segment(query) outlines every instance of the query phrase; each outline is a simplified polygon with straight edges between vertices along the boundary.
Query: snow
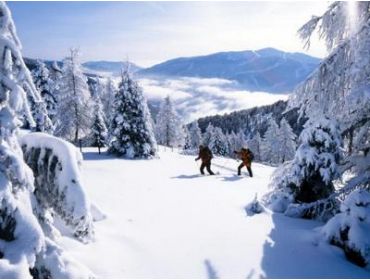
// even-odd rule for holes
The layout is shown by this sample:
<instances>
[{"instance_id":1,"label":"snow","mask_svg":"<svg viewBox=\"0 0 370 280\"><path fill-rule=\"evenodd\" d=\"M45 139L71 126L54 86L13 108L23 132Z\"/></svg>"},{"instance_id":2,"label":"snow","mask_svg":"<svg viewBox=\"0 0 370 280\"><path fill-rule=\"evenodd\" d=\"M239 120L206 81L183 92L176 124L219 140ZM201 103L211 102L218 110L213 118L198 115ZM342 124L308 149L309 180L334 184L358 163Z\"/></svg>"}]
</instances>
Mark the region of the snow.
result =
<instances>
[{"instance_id":1,"label":"snow","mask_svg":"<svg viewBox=\"0 0 370 280\"><path fill-rule=\"evenodd\" d=\"M59 138L43 133L30 133L25 135L19 140L25 153L25 157L29 158L33 148L41 148L41 154L36 165L39 167L39 173L41 173L43 157L49 149L58 160L58 167L54 173L47 174L52 163L45 167L47 176L56 176L50 180L50 186L43 186L44 189L39 189L39 202L43 201L47 207L53 207L54 209L73 230L77 237L81 235L81 238L92 237L93 233L92 218L90 215L90 203L84 192L83 183L80 173L80 168L82 161L82 156L75 146ZM35 177L42 176L45 174L39 174ZM57 189L53 189L54 184Z\"/></svg>"},{"instance_id":2,"label":"snow","mask_svg":"<svg viewBox=\"0 0 370 280\"><path fill-rule=\"evenodd\" d=\"M242 177L236 177L237 162L231 159L215 158L212 167L219 175L211 176L199 176L199 163L194 163L194 156L182 155L172 149L159 147L159 159L145 160L135 160L119 159L104 154L98 155L97 148L85 148L82 175L85 181L86 191L96 207L105 213L107 218L95 223L96 240L89 244L83 244L67 236L61 237L61 246L66 249L71 256L90 268L97 277L116 278L282 278L370 278L370 272L348 262L340 249L318 241L313 229L322 225L320 222L290 218L280 214L273 214L268 210L260 214L248 217L244 209L247 204L265 193L274 168L258 164L251 165L256 177L250 178L244 172Z\"/></svg>"}]
</instances>

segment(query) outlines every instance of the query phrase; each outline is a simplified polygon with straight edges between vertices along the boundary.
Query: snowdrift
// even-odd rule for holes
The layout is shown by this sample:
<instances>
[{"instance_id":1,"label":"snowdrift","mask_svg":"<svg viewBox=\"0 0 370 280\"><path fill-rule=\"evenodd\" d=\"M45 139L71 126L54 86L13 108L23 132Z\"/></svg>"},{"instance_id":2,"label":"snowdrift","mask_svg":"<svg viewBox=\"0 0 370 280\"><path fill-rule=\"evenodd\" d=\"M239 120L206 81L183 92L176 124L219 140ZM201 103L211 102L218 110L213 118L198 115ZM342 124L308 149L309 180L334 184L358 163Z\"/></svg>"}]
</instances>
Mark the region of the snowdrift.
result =
<instances>
[{"instance_id":1,"label":"snowdrift","mask_svg":"<svg viewBox=\"0 0 370 280\"><path fill-rule=\"evenodd\" d=\"M20 138L20 142L24 154L24 158L26 162L33 171L35 178L35 196L42 209L50 209L61 218L68 228L72 230L74 235L82 241L86 241L93 237L94 232L90 210L90 204L84 192L80 174L80 167L82 160L82 155L73 145L63 140L43 133L30 133Z\"/></svg>"}]
</instances>

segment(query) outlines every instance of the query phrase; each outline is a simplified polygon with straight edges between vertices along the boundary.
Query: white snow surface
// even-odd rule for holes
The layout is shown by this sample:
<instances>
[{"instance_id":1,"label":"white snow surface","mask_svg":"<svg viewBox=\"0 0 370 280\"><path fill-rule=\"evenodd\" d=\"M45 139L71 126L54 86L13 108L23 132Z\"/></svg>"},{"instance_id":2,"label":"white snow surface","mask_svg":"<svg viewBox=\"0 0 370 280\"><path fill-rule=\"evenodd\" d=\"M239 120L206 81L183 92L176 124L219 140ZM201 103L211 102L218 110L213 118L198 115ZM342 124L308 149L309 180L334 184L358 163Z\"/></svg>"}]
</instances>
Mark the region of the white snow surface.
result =
<instances>
[{"instance_id":1,"label":"white snow surface","mask_svg":"<svg viewBox=\"0 0 370 280\"><path fill-rule=\"evenodd\" d=\"M86 191L91 199L106 215L106 219L95 222L96 240L89 244L84 244L65 236L61 240L61 245L75 258L91 269L97 277L112 278L319 278L370 278L370 271L356 266L347 261L342 250L321 241L315 228L323 225L318 222L291 218L267 211L248 217L243 208L256 197L260 198L265 192L274 168L255 163L252 167L255 177L251 178L244 172L242 177L236 177L237 162L231 159L214 158L212 168L218 174L214 176L202 176L198 174L199 162L194 162L194 156L182 155L167 148L159 147L159 158L150 160L130 160L110 157L104 154L98 155L97 148L84 148L84 161L82 167L82 174L85 181Z\"/></svg>"}]
</instances>

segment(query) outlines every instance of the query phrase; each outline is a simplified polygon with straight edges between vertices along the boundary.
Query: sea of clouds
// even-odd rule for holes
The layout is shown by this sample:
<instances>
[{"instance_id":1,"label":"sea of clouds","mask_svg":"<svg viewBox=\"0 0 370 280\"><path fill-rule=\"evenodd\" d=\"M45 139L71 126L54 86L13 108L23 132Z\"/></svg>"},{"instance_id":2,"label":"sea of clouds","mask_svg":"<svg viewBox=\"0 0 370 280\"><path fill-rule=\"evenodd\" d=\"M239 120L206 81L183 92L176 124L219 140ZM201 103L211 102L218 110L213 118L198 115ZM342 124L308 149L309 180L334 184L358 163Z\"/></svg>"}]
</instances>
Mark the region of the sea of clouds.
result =
<instances>
[{"instance_id":1,"label":"sea of clouds","mask_svg":"<svg viewBox=\"0 0 370 280\"><path fill-rule=\"evenodd\" d=\"M223 79L213 78L196 78L184 77L174 78L140 78L139 83L143 90L145 96L152 108L158 108L159 104L168 94L172 99L178 112L183 118L184 123L203 117L211 115L229 113L233 111L245 109L274 103L279 100L286 100L289 94L274 94L263 92L252 92L244 90L237 82Z\"/></svg>"}]
</instances>

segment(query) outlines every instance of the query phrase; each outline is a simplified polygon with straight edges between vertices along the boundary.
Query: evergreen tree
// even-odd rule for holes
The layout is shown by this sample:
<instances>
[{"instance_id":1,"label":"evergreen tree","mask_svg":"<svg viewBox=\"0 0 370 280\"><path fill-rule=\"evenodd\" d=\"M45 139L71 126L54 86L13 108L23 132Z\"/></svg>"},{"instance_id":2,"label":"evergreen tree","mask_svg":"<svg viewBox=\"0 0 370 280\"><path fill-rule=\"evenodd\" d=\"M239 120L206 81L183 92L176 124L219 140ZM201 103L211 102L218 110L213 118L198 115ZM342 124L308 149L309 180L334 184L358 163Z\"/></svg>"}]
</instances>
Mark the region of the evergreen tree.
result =
<instances>
[{"instance_id":1,"label":"evergreen tree","mask_svg":"<svg viewBox=\"0 0 370 280\"><path fill-rule=\"evenodd\" d=\"M262 140L258 131L257 132L252 138L247 141L247 145L249 149L253 152L255 161L261 161L261 150Z\"/></svg>"},{"instance_id":2,"label":"evergreen tree","mask_svg":"<svg viewBox=\"0 0 370 280\"><path fill-rule=\"evenodd\" d=\"M102 100L104 111L106 115L107 123L110 123L112 119L114 111L114 103L115 97L117 90L115 85L112 79L109 77L105 85L104 96L102 96Z\"/></svg>"},{"instance_id":3,"label":"evergreen tree","mask_svg":"<svg viewBox=\"0 0 370 280\"><path fill-rule=\"evenodd\" d=\"M238 150L237 149L236 144L236 136L234 132L232 130L232 132L226 135L226 139L228 146L228 155L229 157L233 157L235 156L234 151Z\"/></svg>"},{"instance_id":4,"label":"evergreen tree","mask_svg":"<svg viewBox=\"0 0 370 280\"><path fill-rule=\"evenodd\" d=\"M327 222L327 224L320 229L320 232L328 242L343 249L347 258L352 262L362 267L365 267L370 264L370 238L369 234L370 220L370 193L364 189L357 189L350 193L343 202L340 208L340 213L337 214Z\"/></svg>"},{"instance_id":5,"label":"evergreen tree","mask_svg":"<svg viewBox=\"0 0 370 280\"><path fill-rule=\"evenodd\" d=\"M33 82L29 84L24 84L22 85L27 97L27 100L30 105L30 110L34 123L32 124L28 122L29 118L25 117L24 122L24 126L22 127L29 129L33 131L42 132L53 133L54 127L52 122L48 115L47 106L43 98L39 94L37 95L34 93L38 90ZM28 78L32 77L28 70L26 70ZM10 61L10 58L4 58Z\"/></svg>"},{"instance_id":6,"label":"evergreen tree","mask_svg":"<svg viewBox=\"0 0 370 280\"><path fill-rule=\"evenodd\" d=\"M118 91L115 97L113 118L110 127L110 140L108 152L119 156L123 156L129 158L147 158L155 155L156 150L155 149L156 143L151 122L151 118L148 107L143 95L142 90L126 69L122 74L121 80Z\"/></svg>"},{"instance_id":7,"label":"evergreen tree","mask_svg":"<svg viewBox=\"0 0 370 280\"><path fill-rule=\"evenodd\" d=\"M82 277L71 271L71 266L76 271L76 265L72 260L68 259L63 255L63 251L43 230L37 218L37 212L47 209L40 209L34 193L35 189L33 174L23 159L23 153L17 138L22 117L26 116L27 120L32 127L34 123L24 89L37 101L41 98L32 81L31 75L26 67L21 54L21 44L16 34L16 30L9 10L4 2L0 2L0 72L1 76L0 83L0 98L1 102L0 111L0 212L1 219L0 234L1 247L0 252L0 274L9 278L65 278L69 277L76 278Z\"/></svg>"},{"instance_id":8,"label":"evergreen tree","mask_svg":"<svg viewBox=\"0 0 370 280\"><path fill-rule=\"evenodd\" d=\"M48 114L45 102L41 100L40 101L36 101L32 100L34 101L30 101L32 114L35 121L35 126L30 129L35 132L40 132L53 133L54 129L54 126L48 115Z\"/></svg>"},{"instance_id":9,"label":"evergreen tree","mask_svg":"<svg viewBox=\"0 0 370 280\"><path fill-rule=\"evenodd\" d=\"M188 127L186 127L185 134L186 132L186 136L184 149L186 150L190 150L194 151L198 149L201 144L202 138L200 129L197 121L193 121L195 122L190 123Z\"/></svg>"},{"instance_id":10,"label":"evergreen tree","mask_svg":"<svg viewBox=\"0 0 370 280\"><path fill-rule=\"evenodd\" d=\"M70 56L63 61L63 71L61 79L61 83L58 101L57 116L57 124L55 134L75 143L77 143L80 139L88 134L91 126L92 104L86 78L83 73L79 59L79 52L75 49L70 49Z\"/></svg>"},{"instance_id":11,"label":"evergreen tree","mask_svg":"<svg viewBox=\"0 0 370 280\"><path fill-rule=\"evenodd\" d=\"M159 144L164 145L170 147L175 147L182 146L184 143L185 137L180 118L179 117L173 105L172 101L168 95L162 103L156 119L156 130L157 140Z\"/></svg>"},{"instance_id":12,"label":"evergreen tree","mask_svg":"<svg viewBox=\"0 0 370 280\"><path fill-rule=\"evenodd\" d=\"M279 149L279 162L283 163L284 162L293 159L296 149L296 144L295 142L296 136L293 131L289 124L283 117L280 123L280 128L278 141Z\"/></svg>"},{"instance_id":13,"label":"evergreen tree","mask_svg":"<svg viewBox=\"0 0 370 280\"><path fill-rule=\"evenodd\" d=\"M55 119L57 103L56 97L54 95L54 90L55 86L53 81L50 77L50 74L48 69L42 61L38 60L35 68L32 72L33 80L37 89L40 93L43 100L46 106L47 113L52 122L54 123Z\"/></svg>"},{"instance_id":14,"label":"evergreen tree","mask_svg":"<svg viewBox=\"0 0 370 280\"><path fill-rule=\"evenodd\" d=\"M370 127L369 115L370 107L369 83L370 69L370 2L334 2L322 16L315 16L299 30L300 36L306 41L306 45L310 45L311 35L318 29L328 48L331 53L323 62L315 73L297 89L289 100L290 107L300 107L302 112L310 116L326 113L340 122L342 135L348 139L348 163L343 167L343 172L349 171L355 175L339 193L348 193L352 190L365 187L369 185L370 178L368 150L364 141L359 145L355 143L364 135L368 135ZM350 7L353 12L351 16L348 12Z\"/></svg>"},{"instance_id":15,"label":"evergreen tree","mask_svg":"<svg viewBox=\"0 0 370 280\"><path fill-rule=\"evenodd\" d=\"M276 170L273 176L273 183L274 193L284 193L289 196L292 203L310 203L327 198L335 191L333 181L340 177L338 166L341 155L340 147L341 145L341 137L338 124L334 121L327 118L318 116L315 120L308 120L299 138L299 146L296 152L294 159ZM311 218L321 213L316 213L310 209L298 209L294 208L288 211L296 213L292 214ZM278 196L280 198L285 196Z\"/></svg>"},{"instance_id":16,"label":"evergreen tree","mask_svg":"<svg viewBox=\"0 0 370 280\"><path fill-rule=\"evenodd\" d=\"M242 148L246 146L246 138L244 132L242 130L238 130L240 131L236 134L236 150L240 150Z\"/></svg>"},{"instance_id":17,"label":"evergreen tree","mask_svg":"<svg viewBox=\"0 0 370 280\"><path fill-rule=\"evenodd\" d=\"M279 135L280 131L278 126L274 119L270 118L269 121L269 125L267 130L264 135L261 147L261 154L262 160L271 164L275 165L280 163L280 159L279 152L280 152L278 142L280 136Z\"/></svg>"},{"instance_id":18,"label":"evergreen tree","mask_svg":"<svg viewBox=\"0 0 370 280\"><path fill-rule=\"evenodd\" d=\"M216 155L225 156L229 154L228 145L227 139L226 138L221 129L222 128L215 127L209 143L209 147L212 152Z\"/></svg>"},{"instance_id":19,"label":"evergreen tree","mask_svg":"<svg viewBox=\"0 0 370 280\"><path fill-rule=\"evenodd\" d=\"M100 147L104 147L105 146L107 142L108 132L105 121L105 115L103 111L101 101L98 95L94 99L94 117L90 137L91 145L99 148L99 154L100 152Z\"/></svg>"},{"instance_id":20,"label":"evergreen tree","mask_svg":"<svg viewBox=\"0 0 370 280\"><path fill-rule=\"evenodd\" d=\"M209 123L202 137L202 144L206 146L209 146L210 143L214 133L215 127L210 123Z\"/></svg>"}]
</instances>

